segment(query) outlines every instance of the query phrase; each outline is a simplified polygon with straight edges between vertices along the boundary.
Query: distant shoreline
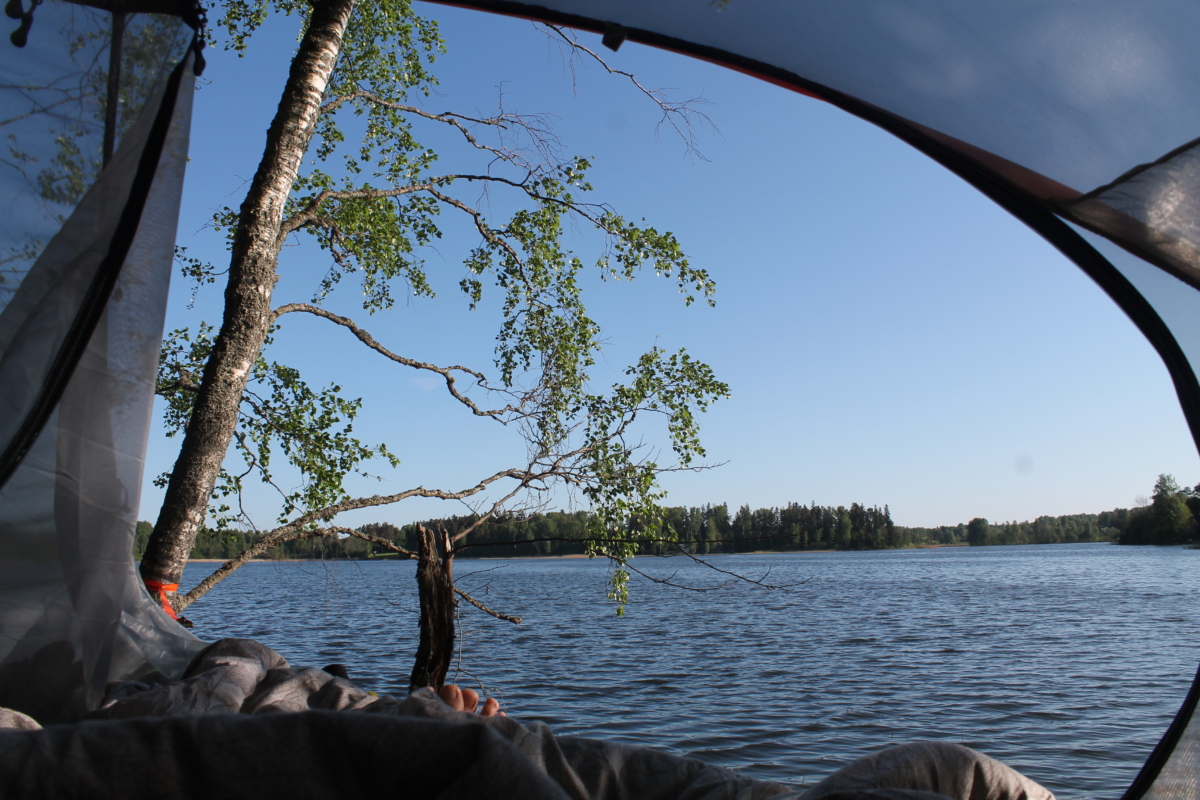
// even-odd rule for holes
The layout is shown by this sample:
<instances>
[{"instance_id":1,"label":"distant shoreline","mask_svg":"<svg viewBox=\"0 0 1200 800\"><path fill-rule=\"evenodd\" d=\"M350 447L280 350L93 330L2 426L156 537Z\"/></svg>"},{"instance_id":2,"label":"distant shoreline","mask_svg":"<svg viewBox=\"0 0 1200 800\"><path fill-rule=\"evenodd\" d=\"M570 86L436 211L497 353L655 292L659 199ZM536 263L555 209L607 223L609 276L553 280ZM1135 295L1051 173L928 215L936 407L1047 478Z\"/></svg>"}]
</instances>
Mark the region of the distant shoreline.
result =
<instances>
[{"instance_id":1,"label":"distant shoreline","mask_svg":"<svg viewBox=\"0 0 1200 800\"><path fill-rule=\"evenodd\" d=\"M928 544L902 548L887 548L857 551L841 551L832 549L784 551L773 550L732 553L716 553L694 554L702 556L747 555L776 555L821 554L845 552L886 552L907 550L969 547L967 542L948 544ZM308 563L316 561L402 561L413 560L394 556L378 555L372 558L336 559L284 559L256 558L245 562L263 564ZM479 561L496 560L544 560L585 559L590 557L586 554L565 554L561 555L539 555L459 557L463 560ZM230 559L199 558L189 559L188 563L224 563Z\"/></svg>"}]
</instances>

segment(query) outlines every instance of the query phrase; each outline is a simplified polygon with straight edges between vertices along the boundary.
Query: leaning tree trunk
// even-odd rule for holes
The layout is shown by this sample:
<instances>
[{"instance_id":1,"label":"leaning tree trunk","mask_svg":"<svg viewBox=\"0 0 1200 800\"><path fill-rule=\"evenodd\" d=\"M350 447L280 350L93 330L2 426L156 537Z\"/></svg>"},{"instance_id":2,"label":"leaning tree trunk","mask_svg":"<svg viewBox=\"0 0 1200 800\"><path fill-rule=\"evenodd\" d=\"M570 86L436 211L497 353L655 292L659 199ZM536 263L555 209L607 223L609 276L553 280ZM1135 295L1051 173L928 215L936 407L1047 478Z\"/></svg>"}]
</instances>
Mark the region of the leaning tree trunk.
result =
<instances>
[{"instance_id":1,"label":"leaning tree trunk","mask_svg":"<svg viewBox=\"0 0 1200 800\"><path fill-rule=\"evenodd\" d=\"M238 412L245 387L274 319L271 306L285 205L314 130L329 79L336 64L355 0L314 0L309 25L291 67L290 74L275 117L268 131L265 152L242 207L232 249L223 323L206 366L176 463L140 568L143 579L156 590L170 596L178 584L206 512L209 500L238 421Z\"/></svg>"},{"instance_id":2,"label":"leaning tree trunk","mask_svg":"<svg viewBox=\"0 0 1200 800\"><path fill-rule=\"evenodd\" d=\"M418 566L416 575L420 605L420 634L415 663L410 678L410 689L429 687L439 689L444 685L454 651L455 637L455 601L452 570L453 560L449 538L445 531L440 529L435 532L418 525Z\"/></svg>"}]
</instances>

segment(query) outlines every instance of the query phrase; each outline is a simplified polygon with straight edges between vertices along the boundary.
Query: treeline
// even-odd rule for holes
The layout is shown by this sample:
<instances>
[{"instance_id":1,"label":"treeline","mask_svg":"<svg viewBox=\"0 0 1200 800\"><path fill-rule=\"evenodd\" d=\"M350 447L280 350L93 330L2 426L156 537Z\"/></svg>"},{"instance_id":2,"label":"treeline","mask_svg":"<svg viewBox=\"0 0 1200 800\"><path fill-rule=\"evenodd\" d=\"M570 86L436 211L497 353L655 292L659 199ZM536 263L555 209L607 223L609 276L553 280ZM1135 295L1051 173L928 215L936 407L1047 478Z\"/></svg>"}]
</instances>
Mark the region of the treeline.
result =
<instances>
[{"instance_id":1,"label":"treeline","mask_svg":"<svg viewBox=\"0 0 1200 800\"><path fill-rule=\"evenodd\" d=\"M753 510L745 505L732 515L725 504L689 508L675 507L665 509L664 525L676 535L679 545L696 554L825 549L875 549L909 545L891 521L889 509L852 504L851 508L839 507L804 506L792 503L785 507ZM484 524L464 541L471 546L461 555L468 557L571 555L585 554L588 535L588 514L584 511L539 513L528 517L511 517ZM359 530L389 539L410 550L416 548L416 523L400 528L385 523L365 526ZM475 522L477 518L467 516L421 522L427 527L442 526L453 536ZM666 554L676 550L676 544L648 539L641 544L642 554Z\"/></svg>"},{"instance_id":2,"label":"treeline","mask_svg":"<svg viewBox=\"0 0 1200 800\"><path fill-rule=\"evenodd\" d=\"M362 559L370 557L370 550L361 539L336 539L323 537L291 541L270 549L261 558L269 560L306 560ZM189 559L214 559L227 560L241 554L258 540L258 535L239 530L223 531L204 530L198 536L190 554ZM144 552L153 526L150 522L138 521L134 542L134 559L140 560Z\"/></svg>"},{"instance_id":3,"label":"treeline","mask_svg":"<svg viewBox=\"0 0 1200 800\"><path fill-rule=\"evenodd\" d=\"M1128 511L1118 539L1121 544L1150 544L1167 545L1188 543L1200 538L1197 520L1200 520L1200 484L1191 489L1180 488L1174 477L1168 474L1160 474L1156 481L1151 503Z\"/></svg>"},{"instance_id":4,"label":"treeline","mask_svg":"<svg viewBox=\"0 0 1200 800\"><path fill-rule=\"evenodd\" d=\"M1151 505L1089 514L1040 517L1032 521L992 523L982 517L955 526L909 527L894 525L889 508L854 504L849 507L790 504L783 507L752 509L746 504L731 513L727 504L666 508L665 525L677 535L680 546L695 554L835 550L868 550L940 545L1005 545L1116 541L1129 544L1182 543L1194 538L1200 513L1200 489L1181 490L1170 476L1160 476ZM469 535L461 557L511 557L585 554L589 528L587 511L557 512L503 517L487 522ZM288 542L269 550L264 559L361 559L390 556L387 548L356 538L317 537ZM415 552L417 524L444 528L453 536L477 522L474 516L457 516L401 526L380 522L357 529ZM256 534L239 531L206 531L198 537L190 558L230 559L256 542ZM648 540L640 546L643 554L664 554L675 551L675 544ZM139 521L133 552L140 559L152 526Z\"/></svg>"},{"instance_id":5,"label":"treeline","mask_svg":"<svg viewBox=\"0 0 1200 800\"><path fill-rule=\"evenodd\" d=\"M792 552L810 550L870 550L942 545L968 545L1043 544L1112 541L1124 530L1130 511L1121 509L1103 513L1040 517L1033 521L991 524L981 519L958 525L933 528L896 526L891 518L890 509L853 504L849 507L790 504L780 508L753 509L744 505L731 515L726 504L689 508L677 507L665 509L665 524L677 534L679 543L692 553ZM566 555L586 553L587 512L552 512L486 524L466 540L473 546L462 554L467 557ZM382 523L359 528L365 532L380 536L411 550L416 548L416 524L400 527ZM423 521L425 527L443 526L452 536L476 521L472 516ZM641 547L644 554L662 554L674 550L674 544L647 542Z\"/></svg>"},{"instance_id":6,"label":"treeline","mask_svg":"<svg viewBox=\"0 0 1200 800\"><path fill-rule=\"evenodd\" d=\"M1040 517L1032 523L1008 523L993 525L979 517L966 525L965 540L972 545L1038 544L1063 542L1110 541L1128 545L1172 545L1187 544L1200 539L1200 484L1190 489L1180 487L1173 476L1161 473L1156 480L1151 502L1132 508L1120 508L1094 515L1070 515L1058 517Z\"/></svg>"},{"instance_id":7,"label":"treeline","mask_svg":"<svg viewBox=\"0 0 1200 800\"><path fill-rule=\"evenodd\" d=\"M976 518L963 526L913 529L916 537L940 544L965 543L972 546L1075 543L1084 542L1113 541L1123 528L1128 511L1123 508L1098 514L1083 514L1038 517L1035 521L992 523L983 518Z\"/></svg>"},{"instance_id":8,"label":"treeline","mask_svg":"<svg viewBox=\"0 0 1200 800\"><path fill-rule=\"evenodd\" d=\"M910 529L895 527L888 509L854 504L844 507L805 506L793 503L785 507L753 510L747 505L731 514L726 504L689 508L677 507L665 509L665 524L688 550L697 554L765 551L856 550L903 547L924 542L913 537ZM459 557L507 557L585 554L588 535L588 512L557 512L504 517L487 522L469 535L464 544L471 545ZM288 542L271 549L263 558L278 559L325 559L368 558L384 555L388 549L354 537L338 539L319 537ZM477 516L459 516L398 526L388 523L367 524L357 529L415 552L417 525L443 527L453 536L476 522ZM238 555L255 542L256 534L239 531L205 531L198 536L190 558L228 559ZM142 557L152 525L140 521L135 539L135 558ZM647 541L640 551L647 554L664 554L675 550L673 543Z\"/></svg>"}]
</instances>

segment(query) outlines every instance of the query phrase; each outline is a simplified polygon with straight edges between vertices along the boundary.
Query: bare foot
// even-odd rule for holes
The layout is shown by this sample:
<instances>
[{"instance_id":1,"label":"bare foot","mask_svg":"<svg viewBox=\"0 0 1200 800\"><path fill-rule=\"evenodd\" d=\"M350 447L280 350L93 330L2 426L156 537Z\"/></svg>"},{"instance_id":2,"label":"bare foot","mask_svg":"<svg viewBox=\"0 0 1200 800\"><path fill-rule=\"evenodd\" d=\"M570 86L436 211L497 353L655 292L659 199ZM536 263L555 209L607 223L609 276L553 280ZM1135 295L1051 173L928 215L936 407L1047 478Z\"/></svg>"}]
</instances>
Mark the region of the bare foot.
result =
<instances>
[{"instance_id":1,"label":"bare foot","mask_svg":"<svg viewBox=\"0 0 1200 800\"><path fill-rule=\"evenodd\" d=\"M479 696L477 692L469 688L461 689L453 684L446 684L437 692L440 698L455 711L464 711L468 713L475 713L477 709L479 714L484 717L505 716L504 712L500 711L499 703L493 698L487 698L479 709Z\"/></svg>"}]
</instances>

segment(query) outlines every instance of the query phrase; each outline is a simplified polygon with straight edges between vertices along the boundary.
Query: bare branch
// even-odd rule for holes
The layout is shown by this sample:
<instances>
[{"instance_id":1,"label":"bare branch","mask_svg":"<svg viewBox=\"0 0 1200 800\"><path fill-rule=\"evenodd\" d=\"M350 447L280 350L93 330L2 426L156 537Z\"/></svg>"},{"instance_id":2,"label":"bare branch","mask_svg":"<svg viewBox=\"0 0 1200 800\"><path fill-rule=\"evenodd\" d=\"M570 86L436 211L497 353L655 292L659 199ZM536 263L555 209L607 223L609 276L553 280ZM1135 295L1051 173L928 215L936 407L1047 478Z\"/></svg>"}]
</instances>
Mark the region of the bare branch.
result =
<instances>
[{"instance_id":1,"label":"bare branch","mask_svg":"<svg viewBox=\"0 0 1200 800\"><path fill-rule=\"evenodd\" d=\"M648 537L636 539L625 539L598 537L575 538L565 537L532 537L528 539L464 543L455 547L455 554L471 548L527 544L539 542L559 542L586 545L590 543L631 543L641 545L667 544L673 546L678 553L715 572L729 576L732 580L717 585L701 587L678 583L672 580L677 571L666 578L660 578L650 575L626 562L623 566L653 582L687 590L701 592L713 591L742 583L752 584L768 590L786 590L808 583L812 578L788 584L773 584L767 582L771 567L759 578L750 577L737 572L723 569L692 553L686 548L687 542L680 542L675 539ZM779 539L778 535L738 540L742 542ZM477 523L471 526L470 531L478 527ZM456 541L463 535L458 534Z\"/></svg>"},{"instance_id":2,"label":"bare branch","mask_svg":"<svg viewBox=\"0 0 1200 800\"><path fill-rule=\"evenodd\" d=\"M175 595L172 599L172 605L177 613L182 612L188 605L197 600L234 571L246 563L264 554L277 544L294 539L325 535L320 531L302 531L293 536L272 540L264 536L241 553L223 564L184 596Z\"/></svg>"},{"instance_id":3,"label":"bare branch","mask_svg":"<svg viewBox=\"0 0 1200 800\"><path fill-rule=\"evenodd\" d=\"M497 513L504 505L521 491L527 488L534 482L550 477L550 473L531 473L527 470L525 478L511 492L493 503L491 508L484 514L462 531L449 540L449 544L456 544L464 539ZM457 554L459 547L452 550L452 554Z\"/></svg>"},{"instance_id":4,"label":"bare branch","mask_svg":"<svg viewBox=\"0 0 1200 800\"><path fill-rule=\"evenodd\" d=\"M477 608L499 619L519 625L522 621L521 617L506 615L491 609L455 585L454 589L455 593Z\"/></svg>"},{"instance_id":5,"label":"bare branch","mask_svg":"<svg viewBox=\"0 0 1200 800\"><path fill-rule=\"evenodd\" d=\"M524 261L508 240L487 226L482 213L460 201L432 188L429 193L444 203L465 212L473 218L476 228L483 238L489 243L504 250L515 262L523 265Z\"/></svg>"},{"instance_id":6,"label":"bare branch","mask_svg":"<svg viewBox=\"0 0 1200 800\"><path fill-rule=\"evenodd\" d=\"M385 538L362 532L354 529L342 528L330 529L337 530L355 538L358 538L378 545L402 555L411 560L417 558L417 554L404 548Z\"/></svg>"},{"instance_id":7,"label":"bare branch","mask_svg":"<svg viewBox=\"0 0 1200 800\"><path fill-rule=\"evenodd\" d=\"M327 519L346 511L396 503L411 497L419 497L452 500L462 499L480 493L490 485L504 478L513 478L519 480L534 479L538 476L531 476L523 469L506 469L498 472L482 480L474 486L458 491L449 491L419 487L390 495L380 495L351 499L320 509L310 511L283 526L272 531L268 536L281 535L289 531L303 527L322 519Z\"/></svg>"},{"instance_id":8,"label":"bare branch","mask_svg":"<svg viewBox=\"0 0 1200 800\"><path fill-rule=\"evenodd\" d=\"M411 497L421 497L443 499L462 499L481 492L494 482L507 477L526 481L530 478L524 470L510 469L498 472L484 479L473 487L455 492L420 487L391 495L354 498L320 509L310 511L267 533L245 551L224 564L182 597L176 596L172 599L175 610L179 612L201 597L240 566L265 553L278 544L297 539L328 535L331 529L312 529L308 527L319 520L327 520L345 511L395 503ZM349 533L349 529L336 529Z\"/></svg>"},{"instance_id":9,"label":"bare branch","mask_svg":"<svg viewBox=\"0 0 1200 800\"><path fill-rule=\"evenodd\" d=\"M731 577L731 580L721 584L710 586L696 586L674 582L673 578L679 571L674 572L666 578L660 578L650 575L626 562L622 566L652 582L690 591L701 592L715 591L733 586L739 583L748 583L765 589L784 591L811 581L811 577L795 583L779 585L771 584L765 582L766 577L770 575L770 567L762 577L757 579L748 577L739 573L719 568L687 551L676 543L680 554L684 555L711 570Z\"/></svg>"},{"instance_id":10,"label":"bare branch","mask_svg":"<svg viewBox=\"0 0 1200 800\"><path fill-rule=\"evenodd\" d=\"M679 549L680 554L699 560L685 549L687 545L702 542L682 541L671 538L663 538L647 537L634 539L609 537L590 537L580 538L545 536L517 540L517 539L494 541L465 543L454 548L456 554L469 548L512 545L541 542L554 542L586 544L590 542L603 543L629 543L641 545L665 544ZM737 539L739 543L759 541L772 541L780 539L778 535ZM716 544L728 543L724 540L702 540ZM725 571L715 568L719 573ZM479 526L473 525L472 530ZM726 573L732 575L736 573Z\"/></svg>"},{"instance_id":11,"label":"bare branch","mask_svg":"<svg viewBox=\"0 0 1200 800\"><path fill-rule=\"evenodd\" d=\"M639 575L655 583L695 592L708 592L723 589L735 585L738 581L732 580L722 584L710 586L701 587L672 582L671 578L678 573L673 573L667 578L657 578L646 573L626 562L622 566Z\"/></svg>"},{"instance_id":12,"label":"bare branch","mask_svg":"<svg viewBox=\"0 0 1200 800\"><path fill-rule=\"evenodd\" d=\"M490 153L500 160L525 168L532 169L532 165L523 158L517 150L496 147L480 142L465 123L491 127L504 131L514 128L524 131L529 135L539 153L548 160L558 149L558 139L551 129L544 114L525 115L501 113L493 117L481 118L472 117L452 112L432 113L414 106L389 101L369 91L362 90L332 99L322 107L321 114L333 112L347 101L361 101L380 107L409 114L456 128L472 147Z\"/></svg>"},{"instance_id":13,"label":"bare branch","mask_svg":"<svg viewBox=\"0 0 1200 800\"><path fill-rule=\"evenodd\" d=\"M513 412L519 412L523 403L517 406L508 405L501 409L487 410L480 409L470 398L460 393L456 387L455 371L462 372L474 377L479 385L491 391L498 391L488 387L485 376L477 371L461 365L442 367L401 356L389 350L378 343L371 334L360 327L351 319L334 314L318 306L306 303L291 303L275 309L274 314L276 319L287 313L303 312L326 319L347 329L367 346L394 362L416 369L434 372L442 376L446 382L447 389L454 398L467 407L477 416L494 418L503 424L508 424L503 415Z\"/></svg>"},{"instance_id":14,"label":"bare branch","mask_svg":"<svg viewBox=\"0 0 1200 800\"><path fill-rule=\"evenodd\" d=\"M611 67L604 58L578 41L573 32L558 26L545 23L534 23L536 27L554 40L569 47L572 53L581 53L598 63L607 73L627 78L635 88L655 103L663 113L655 132L667 123L683 141L687 155L705 161L710 160L698 149L696 125L705 125L720 134L711 117L695 108L700 105L711 105L710 101L698 96L681 102L669 100L665 89L652 89L645 86L631 73ZM573 57L567 59L573 71Z\"/></svg>"},{"instance_id":15,"label":"bare branch","mask_svg":"<svg viewBox=\"0 0 1200 800\"><path fill-rule=\"evenodd\" d=\"M785 590L810 582L811 577L795 583L777 585L764 582L771 572L770 566L760 579L750 578L738 573L722 569L688 551L676 542L679 553L708 568L717 572L734 577L737 582L743 582L753 584L771 590Z\"/></svg>"}]
</instances>

